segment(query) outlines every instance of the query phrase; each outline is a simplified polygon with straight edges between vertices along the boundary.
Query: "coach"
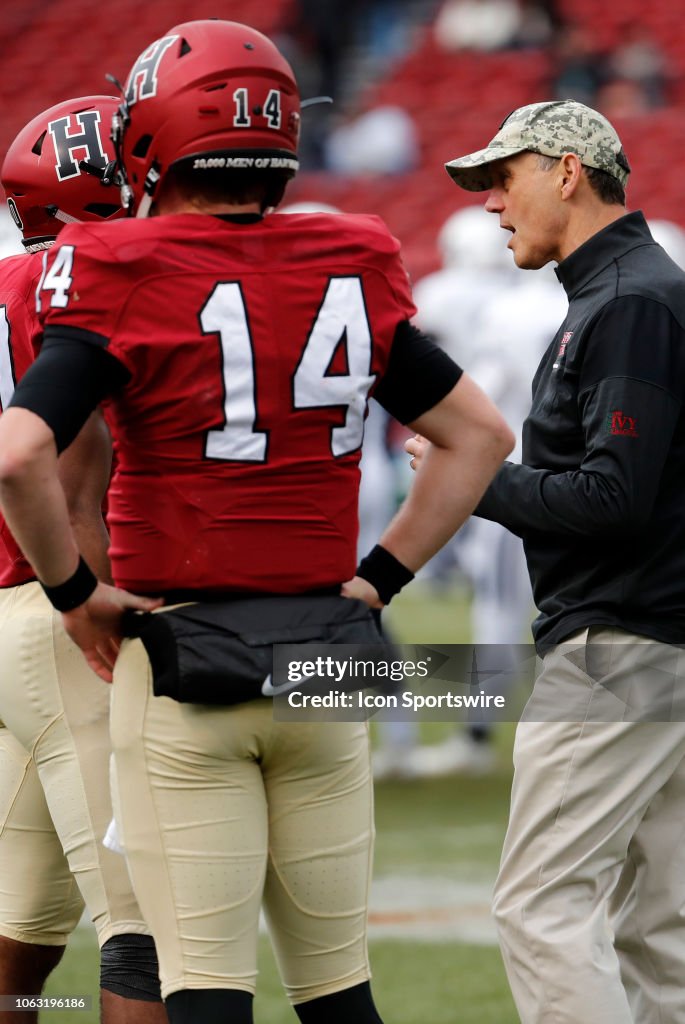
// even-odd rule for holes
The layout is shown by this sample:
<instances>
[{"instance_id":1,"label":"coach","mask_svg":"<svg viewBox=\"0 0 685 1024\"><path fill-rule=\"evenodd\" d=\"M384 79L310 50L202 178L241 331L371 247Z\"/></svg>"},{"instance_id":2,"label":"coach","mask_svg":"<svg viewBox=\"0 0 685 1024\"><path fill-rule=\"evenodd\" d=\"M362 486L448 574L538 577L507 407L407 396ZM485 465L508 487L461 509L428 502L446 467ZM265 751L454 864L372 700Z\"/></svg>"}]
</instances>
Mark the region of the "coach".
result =
<instances>
[{"instance_id":1,"label":"coach","mask_svg":"<svg viewBox=\"0 0 685 1024\"><path fill-rule=\"evenodd\" d=\"M504 464L476 512L523 537L539 615L533 629L542 667L516 739L511 814L495 896L495 911L509 980L524 1024L685 1024L685 724L663 695L677 696L685 678L685 560L685 276L653 240L641 212L626 213L624 191L630 168L615 130L603 116L575 101L535 103L512 113L486 148L446 164L450 176L465 190L490 192L485 206L511 234L508 245L519 268L539 269L553 259L570 307L534 378L532 407L523 433L523 465Z\"/></svg>"}]
</instances>

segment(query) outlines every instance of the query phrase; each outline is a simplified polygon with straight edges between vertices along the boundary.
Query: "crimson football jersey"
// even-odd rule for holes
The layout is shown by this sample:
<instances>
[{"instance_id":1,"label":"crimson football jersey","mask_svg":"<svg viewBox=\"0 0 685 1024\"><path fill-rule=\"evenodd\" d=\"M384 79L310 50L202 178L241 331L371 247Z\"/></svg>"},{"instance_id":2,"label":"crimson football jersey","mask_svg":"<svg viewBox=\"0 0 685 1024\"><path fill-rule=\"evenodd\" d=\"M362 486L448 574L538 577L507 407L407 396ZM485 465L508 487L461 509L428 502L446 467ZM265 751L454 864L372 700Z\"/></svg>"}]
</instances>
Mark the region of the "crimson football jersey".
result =
<instances>
[{"instance_id":1,"label":"crimson football jersey","mask_svg":"<svg viewBox=\"0 0 685 1024\"><path fill-rule=\"evenodd\" d=\"M38 301L49 332L103 345L131 374L127 384L114 395L107 413L116 443L118 466L109 491L110 554L115 582L131 590L148 592L178 590L296 592L334 585L353 576L356 563L358 467L368 395L384 372L397 326L415 313L397 242L377 217L337 215L269 215L262 220L245 222L199 214L185 214L106 225L69 225L60 236L60 247L47 255Z\"/></svg>"},{"instance_id":2,"label":"crimson football jersey","mask_svg":"<svg viewBox=\"0 0 685 1024\"><path fill-rule=\"evenodd\" d=\"M0 262L0 412L6 409L12 397L16 384L34 360L37 353L37 345L41 330L36 313L35 298L38 281L40 277L42 258L41 254L31 255L19 255L6 258ZM36 578L30 565L23 557L2 516L0 516L0 587L12 587Z\"/></svg>"}]
</instances>

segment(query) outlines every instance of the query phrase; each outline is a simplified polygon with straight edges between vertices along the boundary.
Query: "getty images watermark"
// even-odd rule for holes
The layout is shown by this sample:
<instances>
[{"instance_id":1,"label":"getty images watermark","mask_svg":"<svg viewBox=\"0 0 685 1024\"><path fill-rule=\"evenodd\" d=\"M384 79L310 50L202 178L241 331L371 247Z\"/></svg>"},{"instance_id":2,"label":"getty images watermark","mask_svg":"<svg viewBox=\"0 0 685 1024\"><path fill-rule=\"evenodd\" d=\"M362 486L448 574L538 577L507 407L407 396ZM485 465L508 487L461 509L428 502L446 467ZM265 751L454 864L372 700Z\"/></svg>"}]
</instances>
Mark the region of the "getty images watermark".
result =
<instances>
[{"instance_id":1,"label":"getty images watermark","mask_svg":"<svg viewBox=\"0 0 685 1024\"><path fill-rule=\"evenodd\" d=\"M519 717L513 706L519 704L512 689L524 660L520 656L513 659L510 648L473 649L463 645L428 647L424 645L328 645L315 643L304 645L274 645L274 675L268 689L274 697L274 717L288 720L355 720L369 718L415 718L433 720L483 719L487 721L504 720ZM524 651L530 657L530 648Z\"/></svg>"},{"instance_id":2,"label":"getty images watermark","mask_svg":"<svg viewBox=\"0 0 685 1024\"><path fill-rule=\"evenodd\" d=\"M396 659L391 660L350 657L345 659L328 655L302 661L296 660L288 662L288 683L297 684L314 680L334 680L339 688L340 684L347 689L333 688L323 693L311 693L295 686L284 695L289 707L294 709L317 708L368 709L372 711L386 709L396 710L402 708L414 713L427 709L488 710L492 708L502 709L507 705L504 695L487 693L480 689L474 692L460 693L449 691L442 693L418 692L414 689L405 689L400 692L384 692L377 688L379 684L404 682L410 684L412 680L419 683L430 676L431 655L417 661ZM376 683L375 691L368 692L366 686ZM364 689L354 689L355 684L361 683Z\"/></svg>"},{"instance_id":3,"label":"getty images watermark","mask_svg":"<svg viewBox=\"0 0 685 1024\"><path fill-rule=\"evenodd\" d=\"M273 645L273 672L261 691L274 699L274 717L280 720L383 720L414 719L432 721L466 720L478 723L505 721L685 721L685 652L681 647L659 644L611 644L587 642L587 638L558 646L555 651L555 686L541 694L533 686L541 665L533 645L328 645L320 643Z\"/></svg>"}]
</instances>

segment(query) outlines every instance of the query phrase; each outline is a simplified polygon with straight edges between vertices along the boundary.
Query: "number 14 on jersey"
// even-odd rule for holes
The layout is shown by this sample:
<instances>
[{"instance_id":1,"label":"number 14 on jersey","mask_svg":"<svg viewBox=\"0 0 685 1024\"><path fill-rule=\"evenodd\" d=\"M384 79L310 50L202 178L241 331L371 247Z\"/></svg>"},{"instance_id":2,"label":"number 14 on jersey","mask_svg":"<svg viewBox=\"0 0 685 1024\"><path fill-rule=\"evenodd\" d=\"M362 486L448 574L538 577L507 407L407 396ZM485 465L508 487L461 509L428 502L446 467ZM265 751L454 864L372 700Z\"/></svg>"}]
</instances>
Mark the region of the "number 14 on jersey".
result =
<instances>
[{"instance_id":1,"label":"number 14 on jersey","mask_svg":"<svg viewBox=\"0 0 685 1024\"><path fill-rule=\"evenodd\" d=\"M356 451L362 444L364 417L369 390L375 378L371 373L371 338L360 278L331 278L292 380L293 408L300 409L340 406L346 407L345 424L331 429L331 453L337 457ZM265 461L268 437L264 431L255 430L258 397L255 385L254 352L241 288L238 282L217 284L201 311L200 322L204 333L218 333L221 347L224 394L224 427L208 433L205 455L214 459L249 461ZM348 373L340 375L330 375L328 369L339 345L345 343Z\"/></svg>"},{"instance_id":2,"label":"number 14 on jersey","mask_svg":"<svg viewBox=\"0 0 685 1024\"><path fill-rule=\"evenodd\" d=\"M295 410L335 407L345 408L344 424L330 428L330 447L333 457L343 456L361 448L367 399L376 375L371 373L372 342L361 278L352 277L330 277L292 377L292 402ZM204 454L209 459L255 462L267 460L268 432L256 429L259 399L256 385L255 354L243 292L239 281L216 283L199 312L199 321L203 334L217 334L220 346L223 393L223 426L208 431ZM50 306L63 309L68 306L73 278L74 247L63 244L49 270L44 270L38 289L37 304L40 311L40 293L51 292ZM330 373L330 367L340 345L345 347L347 373Z\"/></svg>"}]
</instances>

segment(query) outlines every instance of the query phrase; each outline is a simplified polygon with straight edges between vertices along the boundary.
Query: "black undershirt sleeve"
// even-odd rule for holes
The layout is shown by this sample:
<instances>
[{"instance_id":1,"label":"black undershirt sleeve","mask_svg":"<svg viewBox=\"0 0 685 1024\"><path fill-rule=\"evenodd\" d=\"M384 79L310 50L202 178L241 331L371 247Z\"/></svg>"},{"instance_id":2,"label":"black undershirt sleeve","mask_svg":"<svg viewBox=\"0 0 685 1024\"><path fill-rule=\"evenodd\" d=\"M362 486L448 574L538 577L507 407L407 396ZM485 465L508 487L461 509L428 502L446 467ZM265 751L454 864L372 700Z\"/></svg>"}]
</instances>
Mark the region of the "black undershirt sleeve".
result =
<instances>
[{"instance_id":1,"label":"black undershirt sleeve","mask_svg":"<svg viewBox=\"0 0 685 1024\"><path fill-rule=\"evenodd\" d=\"M68 447L99 403L120 389L130 377L128 370L106 350L107 338L75 329L47 327L39 357L19 382L9 406L28 409L41 417L54 433L58 453Z\"/></svg>"},{"instance_id":2,"label":"black undershirt sleeve","mask_svg":"<svg viewBox=\"0 0 685 1024\"><path fill-rule=\"evenodd\" d=\"M403 424L410 423L439 403L453 388L464 372L435 342L407 321L402 321L397 327L386 371L373 393L373 397L396 419Z\"/></svg>"}]
</instances>

